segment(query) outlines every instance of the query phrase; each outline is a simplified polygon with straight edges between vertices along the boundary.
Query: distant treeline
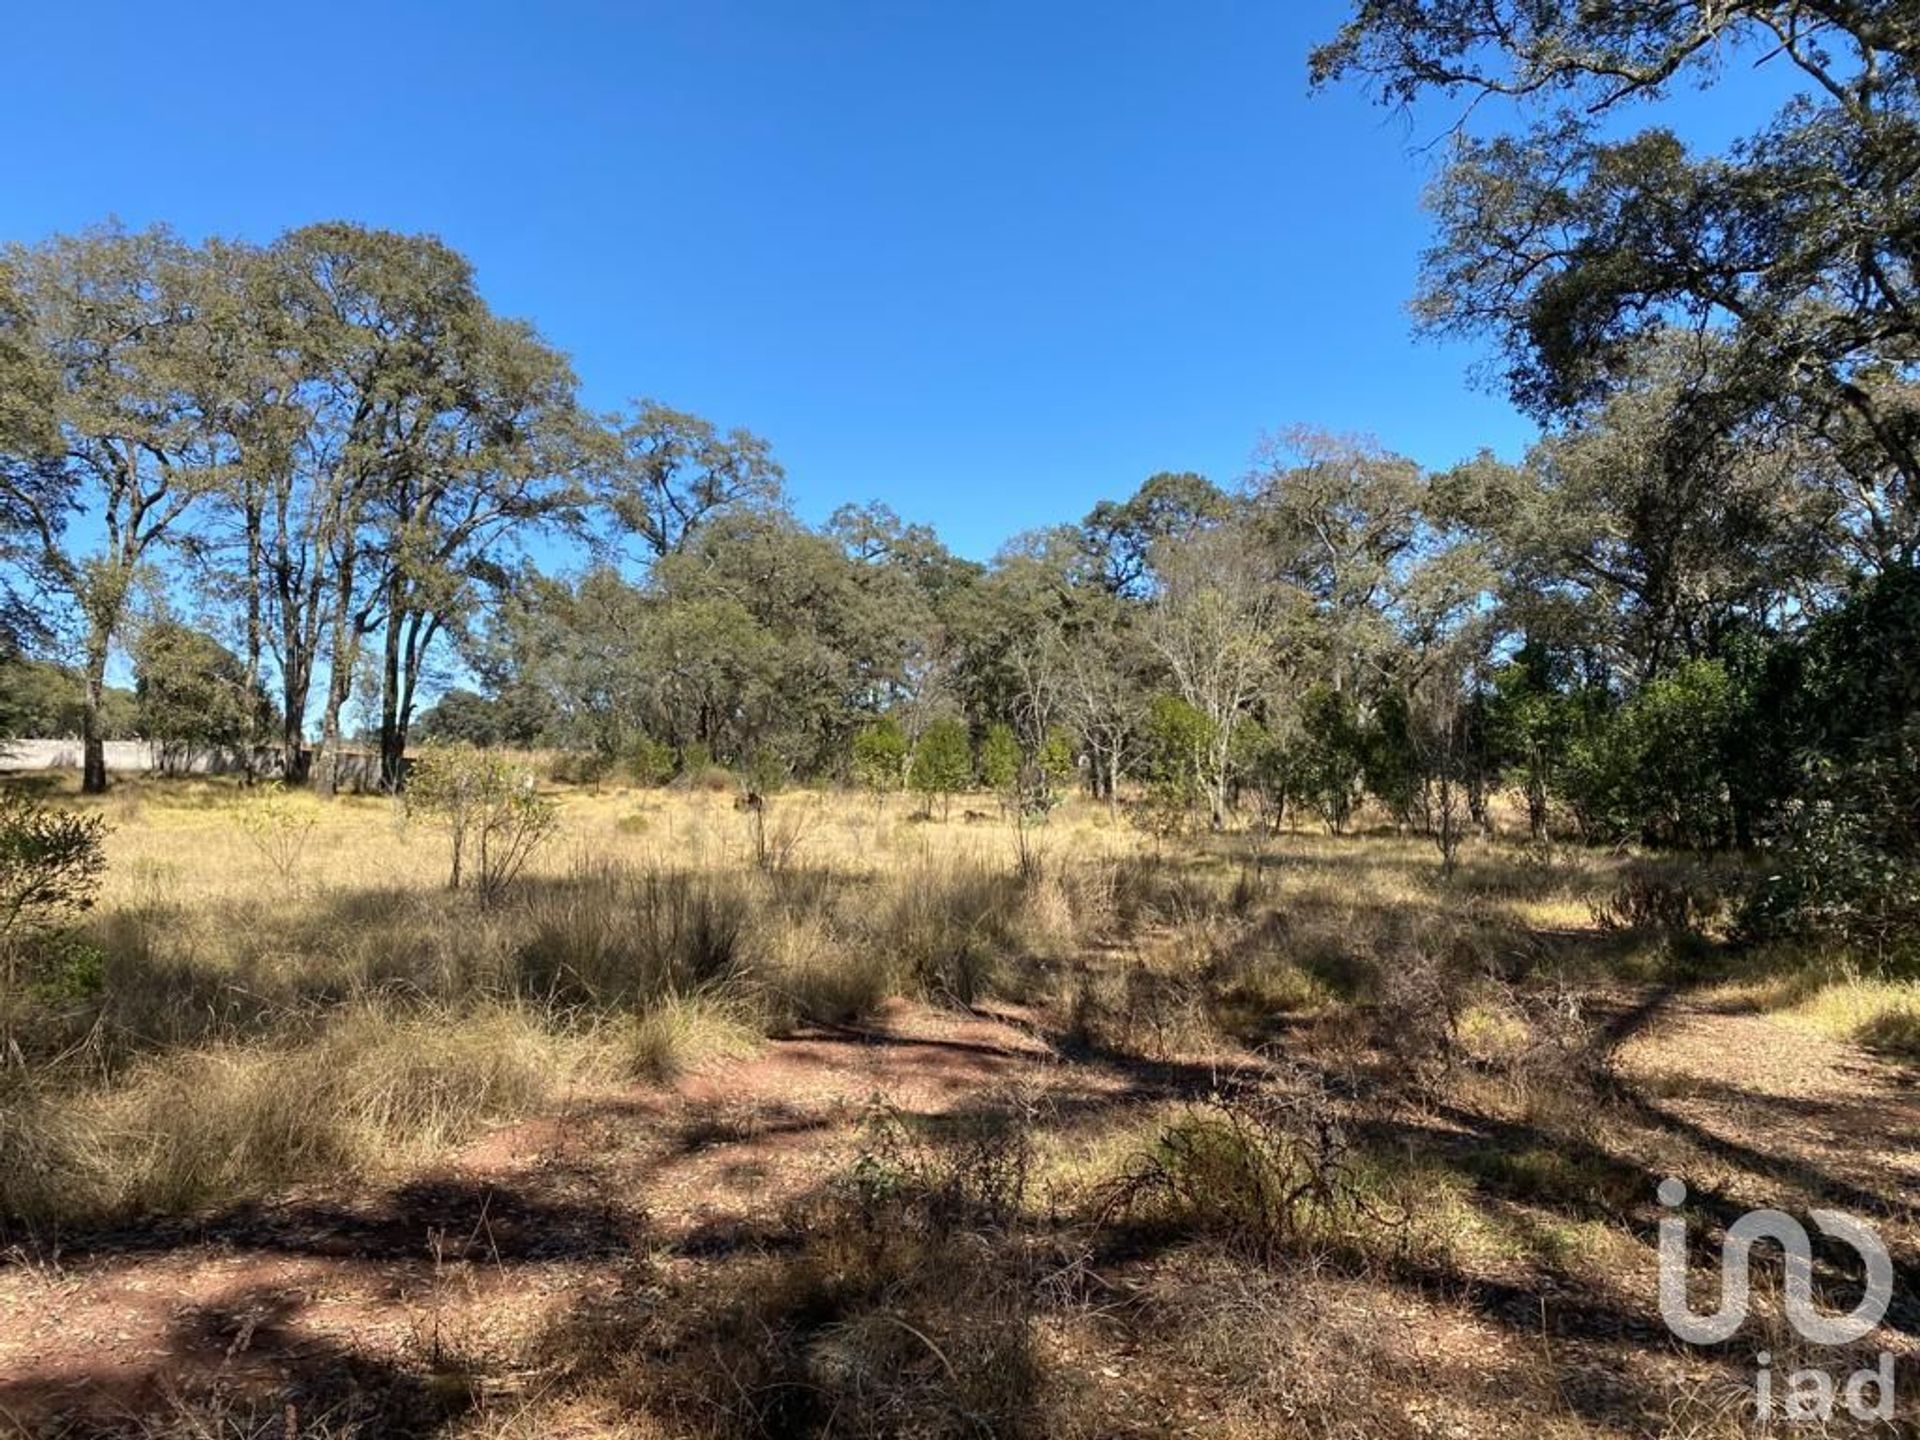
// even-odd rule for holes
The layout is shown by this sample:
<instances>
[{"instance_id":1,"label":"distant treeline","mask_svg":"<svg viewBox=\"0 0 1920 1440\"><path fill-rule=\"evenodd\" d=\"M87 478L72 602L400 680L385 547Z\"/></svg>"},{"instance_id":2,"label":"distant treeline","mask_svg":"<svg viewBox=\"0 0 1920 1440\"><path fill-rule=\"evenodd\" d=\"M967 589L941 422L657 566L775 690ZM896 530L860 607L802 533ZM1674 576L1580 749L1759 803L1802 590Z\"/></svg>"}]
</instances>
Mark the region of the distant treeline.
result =
<instances>
[{"instance_id":1,"label":"distant treeline","mask_svg":"<svg viewBox=\"0 0 1920 1440\"><path fill-rule=\"evenodd\" d=\"M1920 169L1920 51L1884 5L1782 6L1529 8L1491 0L1476 6L1365 6L1312 60L1316 84L1354 75L1392 104L1428 93L1520 96L1521 128L1457 144L1431 196L1437 225L1415 309L1426 329L1491 339L1513 400L1540 421L1542 439L1516 464L1484 454L1433 472L1366 439L1296 427L1264 443L1242 477L1159 474L1073 523L1012 538L990 564L965 560L882 504L848 505L817 529L792 515L769 444L649 400L611 417L584 411L569 364L527 324L493 314L464 259L439 241L330 222L256 245L107 229L0 252L0 633L14 657L64 656L77 666L89 789L105 786L98 745L119 724L104 680L116 646L133 653L139 724L165 739L279 748L291 776L314 729L323 791L348 713L369 717L390 783L413 734L562 748L582 767L658 779L726 765L767 786L791 776L938 790L989 782L1017 806L1044 805L1076 774L1098 795L1142 794L1169 822L1310 813L1339 831L1366 797L1452 853L1501 785L1517 787L1536 838L1774 849L1772 913L1867 939L1920 930ZM1798 70L1806 91L1724 155L1697 157L1660 128L1617 134L1590 119L1697 77L1743 46Z\"/></svg>"}]
</instances>

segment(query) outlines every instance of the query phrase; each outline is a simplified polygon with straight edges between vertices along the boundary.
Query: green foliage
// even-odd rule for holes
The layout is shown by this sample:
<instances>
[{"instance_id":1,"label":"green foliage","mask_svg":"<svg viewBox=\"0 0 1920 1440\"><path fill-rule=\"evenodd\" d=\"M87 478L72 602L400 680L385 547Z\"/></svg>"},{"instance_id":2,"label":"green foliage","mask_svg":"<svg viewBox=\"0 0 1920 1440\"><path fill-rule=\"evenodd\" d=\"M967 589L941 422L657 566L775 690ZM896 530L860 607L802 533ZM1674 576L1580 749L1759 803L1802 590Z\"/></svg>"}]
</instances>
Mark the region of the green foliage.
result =
<instances>
[{"instance_id":1,"label":"green foliage","mask_svg":"<svg viewBox=\"0 0 1920 1440\"><path fill-rule=\"evenodd\" d=\"M1531 835L1536 841L1548 839L1548 802L1557 791L1578 721L1577 704L1554 684L1548 657L1539 647L1524 647L1516 660L1494 670L1485 713L1488 752L1492 763L1521 785L1526 795Z\"/></svg>"},{"instance_id":2,"label":"green foliage","mask_svg":"<svg viewBox=\"0 0 1920 1440\"><path fill-rule=\"evenodd\" d=\"M624 753L624 764L629 777L637 785L648 788L664 786L672 779L675 772L675 758L672 748L666 743L641 734L628 741Z\"/></svg>"},{"instance_id":3,"label":"green foliage","mask_svg":"<svg viewBox=\"0 0 1920 1440\"><path fill-rule=\"evenodd\" d=\"M1639 800L1643 831L1655 842L1708 849L1728 843L1731 831L1723 755L1735 697L1725 666L1717 661L1694 661L1645 686L1621 714L1636 753Z\"/></svg>"},{"instance_id":4,"label":"green foliage","mask_svg":"<svg viewBox=\"0 0 1920 1440\"><path fill-rule=\"evenodd\" d=\"M1038 767L1052 791L1059 793L1069 787L1077 772L1077 760L1072 736L1063 726L1051 726L1045 733L1035 758Z\"/></svg>"},{"instance_id":5,"label":"green foliage","mask_svg":"<svg viewBox=\"0 0 1920 1440\"><path fill-rule=\"evenodd\" d=\"M274 723L269 700L257 687L250 693L242 661L209 636L177 622L162 619L142 629L135 647L135 692L138 721L143 735L161 745L190 751L238 747L267 732Z\"/></svg>"},{"instance_id":6,"label":"green foliage","mask_svg":"<svg viewBox=\"0 0 1920 1440\"><path fill-rule=\"evenodd\" d=\"M1368 757L1368 739L1351 696L1320 684L1308 690L1301 700L1301 736L1294 767L1301 795L1335 834L1343 833L1360 798Z\"/></svg>"},{"instance_id":7,"label":"green foliage","mask_svg":"<svg viewBox=\"0 0 1920 1440\"><path fill-rule=\"evenodd\" d=\"M1233 762L1242 783L1256 798L1264 813L1263 818L1268 825L1277 824L1285 815L1299 788L1295 768L1296 755L1284 739L1258 724L1246 721L1235 736Z\"/></svg>"},{"instance_id":8,"label":"green foliage","mask_svg":"<svg viewBox=\"0 0 1920 1440\"><path fill-rule=\"evenodd\" d=\"M1779 650L1760 702L1779 739L1766 763L1779 774L1817 776L1814 794L1834 798L1869 827L1875 845L1897 855L1920 856L1920 568L1900 567L1877 577L1837 610L1817 621L1800 644Z\"/></svg>"},{"instance_id":9,"label":"green foliage","mask_svg":"<svg viewBox=\"0 0 1920 1440\"><path fill-rule=\"evenodd\" d=\"M978 774L981 784L1001 795L1008 792L1017 782L1021 764L1020 746L1012 727L1003 722L994 722L986 731L979 749Z\"/></svg>"},{"instance_id":10,"label":"green foliage","mask_svg":"<svg viewBox=\"0 0 1920 1440\"><path fill-rule=\"evenodd\" d=\"M1193 472L1159 473L1149 477L1126 502L1101 501L1081 522L1082 541L1103 585L1115 595L1138 595L1151 577L1153 548L1167 541L1188 538L1200 530L1225 518L1230 507L1226 495L1202 475Z\"/></svg>"},{"instance_id":11,"label":"green foliage","mask_svg":"<svg viewBox=\"0 0 1920 1440\"><path fill-rule=\"evenodd\" d=\"M711 422L652 400L644 400L617 427L617 459L601 477L599 498L620 524L656 558L680 552L703 524L727 509L774 505L779 501L785 475L765 441L740 428L723 434Z\"/></svg>"},{"instance_id":12,"label":"green foliage","mask_svg":"<svg viewBox=\"0 0 1920 1440\"><path fill-rule=\"evenodd\" d=\"M75 671L53 663L0 654L0 737L61 738L78 736L82 732L84 704L84 679ZM109 686L104 689L98 730L103 739L132 739L140 732L135 696L129 689Z\"/></svg>"},{"instance_id":13,"label":"green foliage","mask_svg":"<svg viewBox=\"0 0 1920 1440\"><path fill-rule=\"evenodd\" d=\"M1407 698L1396 691L1383 694L1376 702L1371 723L1358 730L1352 743L1358 743L1363 788L1391 810L1398 821L1410 824L1423 798L1423 782L1429 778L1427 760L1418 752Z\"/></svg>"},{"instance_id":14,"label":"green foliage","mask_svg":"<svg viewBox=\"0 0 1920 1440\"><path fill-rule=\"evenodd\" d=\"M1856 474L1894 469L1910 487L1915 474L1911 403L1900 398L1920 334L1920 285L1907 239L1920 223L1920 192L1905 181L1920 164L1920 76L1909 12L1882 0L1841 0L1810 8L1756 0L1714 5L1538 4L1523 0L1409 4L1368 1L1311 62L1316 84L1356 75L1395 105L1437 93L1469 106L1487 95L1521 96L1522 132L1462 134L1434 194L1440 237L1427 255L1419 312L1439 332L1490 333L1504 348L1511 393L1535 414L1568 414L1617 385L1639 350L1683 314L1725 329L1739 361L1725 372L1698 376L1690 407L1714 430L1750 414L1810 413L1850 447ZM1717 153L1693 153L1671 129L1614 124L1639 103L1719 79L1738 53L1769 56L1797 70L1800 84L1767 121Z\"/></svg>"},{"instance_id":15,"label":"green foliage","mask_svg":"<svg viewBox=\"0 0 1920 1440\"><path fill-rule=\"evenodd\" d=\"M929 725L914 748L908 778L910 787L925 798L929 806L936 795L948 804L952 795L966 786L973 774L968 732L963 720L949 716L937 719Z\"/></svg>"},{"instance_id":16,"label":"green foliage","mask_svg":"<svg viewBox=\"0 0 1920 1440\"><path fill-rule=\"evenodd\" d=\"M1660 845L1712 848L1729 844L1733 833L1724 755L1734 719L1735 692L1725 667L1719 661L1694 661L1649 684L1615 712L1593 715L1570 746L1566 770L1568 796L1593 838L1616 840L1636 837Z\"/></svg>"},{"instance_id":17,"label":"green foliage","mask_svg":"<svg viewBox=\"0 0 1920 1440\"><path fill-rule=\"evenodd\" d=\"M447 836L450 848L449 888L461 888L469 858L474 886L484 903L496 902L516 880L531 856L554 832L559 823L556 802L538 792L531 771L497 752L461 745L427 747L412 764L405 795L409 815L423 818Z\"/></svg>"},{"instance_id":18,"label":"green foliage","mask_svg":"<svg viewBox=\"0 0 1920 1440\"><path fill-rule=\"evenodd\" d=\"M1143 771L1153 788L1155 801L1166 808L1189 811L1199 808L1205 797L1209 755L1214 742L1215 728L1209 716L1176 694L1160 693L1150 698L1143 733Z\"/></svg>"},{"instance_id":19,"label":"green foliage","mask_svg":"<svg viewBox=\"0 0 1920 1440\"><path fill-rule=\"evenodd\" d=\"M939 557L913 536L893 534L905 557L896 566L878 521L847 522L846 543L877 546L872 559L849 553L836 537L811 531L786 514L762 506L727 505L707 514L638 583L608 568L593 570L578 580L534 583L508 608L488 641L502 679L544 698L551 739L617 753L627 736L639 731L679 748L697 743L726 765L741 766L758 746L776 747L794 773L816 776L847 771L851 735L897 697L912 695L916 664L924 669L931 616L915 575L939 569Z\"/></svg>"},{"instance_id":20,"label":"green foliage","mask_svg":"<svg viewBox=\"0 0 1920 1440\"><path fill-rule=\"evenodd\" d=\"M445 692L432 708L420 715L411 732L420 741L462 743L485 747L510 743L522 737L510 734L502 702L456 686Z\"/></svg>"},{"instance_id":21,"label":"green foliage","mask_svg":"<svg viewBox=\"0 0 1920 1440\"><path fill-rule=\"evenodd\" d=\"M851 750L852 775L855 783L877 795L892 793L902 788L906 779L909 750L907 739L897 720L890 714L866 725L854 735Z\"/></svg>"},{"instance_id":22,"label":"green foliage","mask_svg":"<svg viewBox=\"0 0 1920 1440\"><path fill-rule=\"evenodd\" d=\"M54 809L22 791L0 791L0 961L9 984L18 979L23 965L33 966L51 945L57 951L56 938L73 918L92 906L106 862L104 847L106 825L98 815L86 816Z\"/></svg>"},{"instance_id":23,"label":"green foliage","mask_svg":"<svg viewBox=\"0 0 1920 1440\"><path fill-rule=\"evenodd\" d=\"M57 1005L86 1001L100 995L105 988L107 954L81 931L60 929L38 935L24 948L33 993L42 1000Z\"/></svg>"},{"instance_id":24,"label":"green foliage","mask_svg":"<svg viewBox=\"0 0 1920 1440\"><path fill-rule=\"evenodd\" d=\"M1818 620L1801 641L1775 648L1753 704L1768 743L1749 752L1773 782L1775 823L1768 827L1772 855L1766 880L1756 888L1743 918L1750 932L1762 936L1794 936L1845 944L1879 965L1913 960L1920 931L1920 643L1920 571L1904 568L1888 572L1862 588L1844 607Z\"/></svg>"},{"instance_id":25,"label":"green foliage","mask_svg":"<svg viewBox=\"0 0 1920 1440\"><path fill-rule=\"evenodd\" d=\"M1742 929L1754 939L1793 938L1846 946L1880 969L1911 969L1920 958L1920 861L1882 846L1874 814L1862 812L1847 800L1819 795L1789 803L1775 839L1776 852L1769 860L1768 873L1754 888L1741 914Z\"/></svg>"}]
</instances>

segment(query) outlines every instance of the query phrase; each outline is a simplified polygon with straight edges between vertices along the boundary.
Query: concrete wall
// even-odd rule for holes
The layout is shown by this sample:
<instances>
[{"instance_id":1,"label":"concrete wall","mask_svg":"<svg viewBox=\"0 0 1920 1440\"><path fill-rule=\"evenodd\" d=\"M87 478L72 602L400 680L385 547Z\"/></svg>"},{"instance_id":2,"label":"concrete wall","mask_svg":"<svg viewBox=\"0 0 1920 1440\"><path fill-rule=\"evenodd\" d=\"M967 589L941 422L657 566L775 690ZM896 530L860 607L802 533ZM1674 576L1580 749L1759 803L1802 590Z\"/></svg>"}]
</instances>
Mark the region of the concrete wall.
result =
<instances>
[{"instance_id":1,"label":"concrete wall","mask_svg":"<svg viewBox=\"0 0 1920 1440\"><path fill-rule=\"evenodd\" d=\"M246 769L244 753L229 749L193 749L144 741L108 741L103 744L108 773L185 775L192 774L240 774ZM0 773L52 770L79 770L82 766L82 742L77 739L22 739L0 742ZM370 790L378 788L379 764L376 754L349 751L338 756L341 789ZM258 751L255 758L255 773L276 775L282 759L279 749Z\"/></svg>"},{"instance_id":2,"label":"concrete wall","mask_svg":"<svg viewBox=\"0 0 1920 1440\"><path fill-rule=\"evenodd\" d=\"M0 742L0 771L23 771L68 769L79 770L82 766L82 742L77 739L28 739ZM107 741L104 746L106 765L110 773L148 773L158 768L158 747L144 741Z\"/></svg>"}]
</instances>

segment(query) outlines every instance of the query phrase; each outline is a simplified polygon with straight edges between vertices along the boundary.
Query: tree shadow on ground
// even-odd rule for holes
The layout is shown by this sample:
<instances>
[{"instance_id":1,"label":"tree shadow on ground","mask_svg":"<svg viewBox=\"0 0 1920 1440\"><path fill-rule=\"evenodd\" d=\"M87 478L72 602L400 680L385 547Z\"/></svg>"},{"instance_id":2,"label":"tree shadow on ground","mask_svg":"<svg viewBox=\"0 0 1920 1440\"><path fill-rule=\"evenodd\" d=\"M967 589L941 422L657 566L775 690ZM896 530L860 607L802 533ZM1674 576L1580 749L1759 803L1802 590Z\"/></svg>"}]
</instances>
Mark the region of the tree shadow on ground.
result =
<instances>
[{"instance_id":1,"label":"tree shadow on ground","mask_svg":"<svg viewBox=\"0 0 1920 1440\"><path fill-rule=\"evenodd\" d=\"M281 1440L288 1436L390 1436L397 1440L431 1440L473 1413L480 1399L473 1377L456 1364L407 1365L305 1329L299 1324L309 1298L279 1288L239 1286L211 1303L183 1308L172 1323L160 1357L139 1368L102 1364L49 1378L0 1379L0 1417L21 1426L20 1433L72 1440L147 1440L158 1435L233 1437L237 1440Z\"/></svg>"},{"instance_id":2,"label":"tree shadow on ground","mask_svg":"<svg viewBox=\"0 0 1920 1440\"><path fill-rule=\"evenodd\" d=\"M479 1258L501 1267L628 1254L647 1234L645 1214L611 1196L559 1196L491 1181L454 1178L413 1180L358 1203L328 1200L250 1201L200 1216L49 1235L0 1253L0 1268L49 1258L67 1266L216 1246L223 1254L384 1261Z\"/></svg>"}]
</instances>

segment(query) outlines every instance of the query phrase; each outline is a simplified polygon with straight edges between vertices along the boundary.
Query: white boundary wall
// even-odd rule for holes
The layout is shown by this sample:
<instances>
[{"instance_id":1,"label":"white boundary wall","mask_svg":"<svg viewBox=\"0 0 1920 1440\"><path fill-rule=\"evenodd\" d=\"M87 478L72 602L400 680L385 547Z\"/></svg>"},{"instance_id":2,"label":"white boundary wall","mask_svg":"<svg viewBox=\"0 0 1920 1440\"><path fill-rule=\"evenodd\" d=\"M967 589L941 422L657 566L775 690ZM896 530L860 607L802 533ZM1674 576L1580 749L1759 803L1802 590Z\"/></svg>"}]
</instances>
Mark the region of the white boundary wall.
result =
<instances>
[{"instance_id":1,"label":"white boundary wall","mask_svg":"<svg viewBox=\"0 0 1920 1440\"><path fill-rule=\"evenodd\" d=\"M0 742L0 771L28 771L82 768L83 754L82 741L76 739L25 739ZM106 766L110 773L147 773L159 768L160 747L148 741L106 741L104 745ZM182 767L197 773L207 773L215 768L214 757L207 755L190 756Z\"/></svg>"},{"instance_id":2,"label":"white boundary wall","mask_svg":"<svg viewBox=\"0 0 1920 1440\"><path fill-rule=\"evenodd\" d=\"M131 774L240 774L246 769L244 752L225 748L202 750L138 740L103 742L108 773ZM83 747L79 738L0 740L0 774L82 769ZM377 755L354 749L338 756L340 786L345 789L367 791L378 789L379 763ZM283 756L277 748L259 750L255 758L255 773L264 777L278 774ZM311 764L310 753L302 756Z\"/></svg>"}]
</instances>

